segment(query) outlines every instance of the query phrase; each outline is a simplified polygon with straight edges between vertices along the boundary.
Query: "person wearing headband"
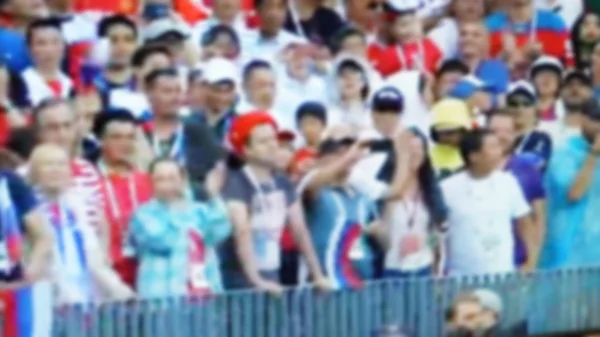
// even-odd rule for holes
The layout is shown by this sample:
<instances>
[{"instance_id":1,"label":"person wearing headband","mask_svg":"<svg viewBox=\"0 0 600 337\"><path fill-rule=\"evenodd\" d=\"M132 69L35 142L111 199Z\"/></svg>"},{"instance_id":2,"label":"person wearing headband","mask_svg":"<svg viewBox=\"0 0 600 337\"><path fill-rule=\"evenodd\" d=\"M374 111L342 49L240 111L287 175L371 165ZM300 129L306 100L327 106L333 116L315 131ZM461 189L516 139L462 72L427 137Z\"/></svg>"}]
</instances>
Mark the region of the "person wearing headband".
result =
<instances>
[{"instance_id":1,"label":"person wearing headband","mask_svg":"<svg viewBox=\"0 0 600 337\"><path fill-rule=\"evenodd\" d=\"M280 237L286 223L291 227L300 251L306 260L315 285L322 289L329 289L329 283L323 274L304 220L303 211L295 190L288 177L279 172L275 154L279 151L277 125L274 120L267 112L255 111L239 116L233 121L228 138L233 153L244 161L240 169L229 171L223 191L233 227L233 236L226 244L222 267L226 289L257 288L277 295L283 291L279 277L279 270L281 266L280 251Z\"/></svg>"}]
</instances>

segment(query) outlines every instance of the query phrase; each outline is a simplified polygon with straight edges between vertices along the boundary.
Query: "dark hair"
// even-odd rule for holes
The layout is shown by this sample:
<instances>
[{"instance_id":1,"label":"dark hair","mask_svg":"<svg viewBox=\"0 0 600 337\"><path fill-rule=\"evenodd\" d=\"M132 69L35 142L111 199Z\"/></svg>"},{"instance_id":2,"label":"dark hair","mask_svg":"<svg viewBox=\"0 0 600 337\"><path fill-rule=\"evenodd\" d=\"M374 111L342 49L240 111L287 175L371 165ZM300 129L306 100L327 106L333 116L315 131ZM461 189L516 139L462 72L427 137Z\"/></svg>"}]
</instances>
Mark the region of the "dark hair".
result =
<instances>
[{"instance_id":1,"label":"dark hair","mask_svg":"<svg viewBox=\"0 0 600 337\"><path fill-rule=\"evenodd\" d=\"M191 69L188 73L187 80L188 86L189 86L198 80L201 79L203 75L203 71L200 69Z\"/></svg>"},{"instance_id":2,"label":"dark hair","mask_svg":"<svg viewBox=\"0 0 600 337\"><path fill-rule=\"evenodd\" d=\"M361 73L365 85L361 88L361 98L364 100L368 98L370 93L369 76L365 68L357 61L353 59L347 59L340 62L337 66L336 72L336 76L339 76L344 70L348 69L348 70Z\"/></svg>"},{"instance_id":3,"label":"dark hair","mask_svg":"<svg viewBox=\"0 0 600 337\"><path fill-rule=\"evenodd\" d=\"M136 24L131 19L124 15L117 14L115 15L111 15L104 18L99 22L98 27L98 33L99 37L107 37L111 29L116 26L125 26L132 31L135 37L139 36L138 35L138 30Z\"/></svg>"},{"instance_id":4,"label":"dark hair","mask_svg":"<svg viewBox=\"0 0 600 337\"><path fill-rule=\"evenodd\" d=\"M282 1L285 5L287 2L287 0L254 0L254 8L258 10L266 3L270 1Z\"/></svg>"},{"instance_id":5,"label":"dark hair","mask_svg":"<svg viewBox=\"0 0 600 337\"><path fill-rule=\"evenodd\" d=\"M34 34L36 30L45 29L54 29L60 34L62 39L61 22L58 18L44 18L35 20L29 24L26 30L26 39L27 45L31 45L32 39Z\"/></svg>"},{"instance_id":6,"label":"dark hair","mask_svg":"<svg viewBox=\"0 0 600 337\"><path fill-rule=\"evenodd\" d=\"M327 125L327 111L325 106L319 102L307 101L299 106L296 112L296 124L299 125L303 119L307 117L311 117L319 120L325 125Z\"/></svg>"},{"instance_id":7,"label":"dark hair","mask_svg":"<svg viewBox=\"0 0 600 337\"><path fill-rule=\"evenodd\" d=\"M147 59L156 54L162 54L170 58L172 56L168 49L164 46L158 45L146 45L148 46L143 46L137 49L134 53L132 57L132 66L137 68L142 67L145 63Z\"/></svg>"},{"instance_id":8,"label":"dark hair","mask_svg":"<svg viewBox=\"0 0 600 337\"><path fill-rule=\"evenodd\" d=\"M480 152L484 144L485 138L492 134L489 130L485 129L474 129L465 133L461 140L459 145L460 151L461 156L466 166L470 165L470 156L476 153Z\"/></svg>"},{"instance_id":9,"label":"dark hair","mask_svg":"<svg viewBox=\"0 0 600 337\"><path fill-rule=\"evenodd\" d=\"M56 98L54 97L46 99L42 100L40 103L33 107L31 115L31 125L36 133L39 131L40 123L41 116L43 112L47 110L61 105L65 105L69 107L75 117L75 113L71 106L71 102L64 98Z\"/></svg>"},{"instance_id":10,"label":"dark hair","mask_svg":"<svg viewBox=\"0 0 600 337\"><path fill-rule=\"evenodd\" d=\"M5 147L17 155L22 158L28 158L36 145L36 137L34 129L31 127L19 127L11 131L9 138Z\"/></svg>"},{"instance_id":11,"label":"dark hair","mask_svg":"<svg viewBox=\"0 0 600 337\"><path fill-rule=\"evenodd\" d=\"M587 50L582 50L585 45L581 40L580 35L581 30L586 17L589 15L594 15L600 19L600 14L592 11L586 11L581 14L574 23L571 29L570 34L570 41L574 56L575 64L578 69L584 69L590 66L590 61L583 60L583 52L590 52L589 45ZM592 43L592 52L597 43Z\"/></svg>"},{"instance_id":12,"label":"dark hair","mask_svg":"<svg viewBox=\"0 0 600 337\"><path fill-rule=\"evenodd\" d=\"M179 170L183 177L184 176L186 175L186 171L184 166L179 163L178 161L171 157L167 156L160 156L162 157L158 157L151 161L148 168L148 172L150 175L154 173L158 165L162 164L163 163L171 163L175 165Z\"/></svg>"},{"instance_id":13,"label":"dark hair","mask_svg":"<svg viewBox=\"0 0 600 337\"><path fill-rule=\"evenodd\" d=\"M109 125L114 122L129 123L135 125L137 124L137 121L133 114L132 114L128 109L112 109L99 112L101 113L96 114L92 129L93 134L98 138L102 138L104 135Z\"/></svg>"},{"instance_id":14,"label":"dark hair","mask_svg":"<svg viewBox=\"0 0 600 337\"><path fill-rule=\"evenodd\" d=\"M173 68L166 68L162 69L157 69L152 71L147 75L145 76L144 81L144 85L148 88L152 88L158 79L162 78L163 77L178 78L179 76L177 69Z\"/></svg>"},{"instance_id":15,"label":"dark hair","mask_svg":"<svg viewBox=\"0 0 600 337\"><path fill-rule=\"evenodd\" d=\"M228 36L232 40L236 47L239 53L240 47L240 40L235 30L231 27L227 25L220 24L210 28L209 30L202 35L200 44L203 48L212 44L217 40L220 35L224 34Z\"/></svg>"},{"instance_id":16,"label":"dark hair","mask_svg":"<svg viewBox=\"0 0 600 337\"><path fill-rule=\"evenodd\" d=\"M422 190L424 202L430 214L433 226L440 226L447 220L448 211L439 186L439 181L436 175L435 170L429 155L428 144L427 138L421 132L414 128L411 128L411 132L421 140L423 146L424 156L424 160L418 170L418 180Z\"/></svg>"},{"instance_id":17,"label":"dark hair","mask_svg":"<svg viewBox=\"0 0 600 337\"><path fill-rule=\"evenodd\" d=\"M242 79L244 83L246 83L256 70L264 69L267 70L273 70L273 68L269 62L265 60L254 60L250 62L243 68L242 73Z\"/></svg>"},{"instance_id":18,"label":"dark hair","mask_svg":"<svg viewBox=\"0 0 600 337\"><path fill-rule=\"evenodd\" d=\"M438 79L445 74L451 72L457 72L466 75L469 73L469 68L465 63L460 60L456 59L449 59L451 60L444 61L437 69L435 73L435 78Z\"/></svg>"},{"instance_id":19,"label":"dark hair","mask_svg":"<svg viewBox=\"0 0 600 337\"><path fill-rule=\"evenodd\" d=\"M330 49L334 55L340 52L342 48L344 41L350 37L357 36L361 38L366 42L366 37L363 31L353 26L348 25L341 28L335 33L331 39L330 44Z\"/></svg>"}]
</instances>

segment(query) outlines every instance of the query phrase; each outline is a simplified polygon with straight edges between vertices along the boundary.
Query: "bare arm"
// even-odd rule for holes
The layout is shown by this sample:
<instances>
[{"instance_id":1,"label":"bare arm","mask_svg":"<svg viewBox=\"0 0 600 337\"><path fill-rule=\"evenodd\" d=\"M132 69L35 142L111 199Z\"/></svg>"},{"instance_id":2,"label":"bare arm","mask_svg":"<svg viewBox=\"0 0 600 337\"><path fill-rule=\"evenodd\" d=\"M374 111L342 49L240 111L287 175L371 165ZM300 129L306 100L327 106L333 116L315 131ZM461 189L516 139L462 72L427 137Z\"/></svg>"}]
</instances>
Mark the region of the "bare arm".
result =
<instances>
[{"instance_id":1,"label":"bare arm","mask_svg":"<svg viewBox=\"0 0 600 337\"><path fill-rule=\"evenodd\" d=\"M289 224L290 224L295 239L301 252L307 261L313 279L318 279L324 277L323 273L306 226L304 214L299 201L295 201L290 207L288 213Z\"/></svg>"},{"instance_id":2,"label":"bare arm","mask_svg":"<svg viewBox=\"0 0 600 337\"><path fill-rule=\"evenodd\" d=\"M228 212L230 215L235 241L236 252L242 266L243 271L250 282L254 285L259 287L263 281L258 271L254 257L255 256L253 248L251 227L249 222L250 216L248 208L242 201L228 201L227 204Z\"/></svg>"},{"instance_id":3,"label":"bare arm","mask_svg":"<svg viewBox=\"0 0 600 337\"><path fill-rule=\"evenodd\" d=\"M38 210L34 210L25 215L24 220L27 235L31 245L31 251L26 269L26 278L28 282L33 282L43 278L46 274L51 261L54 241L53 235L46 223L44 222L42 214Z\"/></svg>"},{"instance_id":4,"label":"bare arm","mask_svg":"<svg viewBox=\"0 0 600 337\"><path fill-rule=\"evenodd\" d=\"M573 184L571 186L568 192L567 196L569 201L574 202L578 201L588 190L590 187L594 172L597 160L597 156L591 153L586 156L583 166L578 173Z\"/></svg>"}]
</instances>

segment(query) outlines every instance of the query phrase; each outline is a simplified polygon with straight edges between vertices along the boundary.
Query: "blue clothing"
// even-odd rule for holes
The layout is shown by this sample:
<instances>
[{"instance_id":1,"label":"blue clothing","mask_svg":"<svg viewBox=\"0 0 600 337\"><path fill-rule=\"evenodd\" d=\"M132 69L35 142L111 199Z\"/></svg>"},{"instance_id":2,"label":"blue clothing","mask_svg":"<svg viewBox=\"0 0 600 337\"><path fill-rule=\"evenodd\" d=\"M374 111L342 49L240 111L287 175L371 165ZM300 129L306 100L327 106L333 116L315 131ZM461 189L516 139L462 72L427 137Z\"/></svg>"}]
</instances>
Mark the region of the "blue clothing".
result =
<instances>
[{"instance_id":1,"label":"blue clothing","mask_svg":"<svg viewBox=\"0 0 600 337\"><path fill-rule=\"evenodd\" d=\"M510 80L510 73L506 65L502 61L495 59L489 59L481 61L475 70L474 75L485 83L487 91L497 96L506 93Z\"/></svg>"},{"instance_id":2,"label":"blue clothing","mask_svg":"<svg viewBox=\"0 0 600 337\"><path fill-rule=\"evenodd\" d=\"M231 226L224 202L216 198L207 203L188 203L186 207L174 209L154 199L136 209L130 224L130 240L139 261L139 266L136 286L139 296L146 298L156 298L188 294L189 273L189 250L191 245L189 237L190 231L195 231L201 236L204 247L204 260L203 266L204 280L213 293L223 292L218 260L214 247L219 243L225 240L231 234Z\"/></svg>"},{"instance_id":3,"label":"blue clothing","mask_svg":"<svg viewBox=\"0 0 600 337\"><path fill-rule=\"evenodd\" d=\"M533 154L540 158L541 162L540 165L542 170L546 170L545 169L548 163L552 154L552 141L550 137L546 132L536 130L519 137L516 141L515 153L520 154Z\"/></svg>"},{"instance_id":4,"label":"blue clothing","mask_svg":"<svg viewBox=\"0 0 600 337\"><path fill-rule=\"evenodd\" d=\"M33 64L30 56L29 51L24 34L8 28L0 28L0 58L7 66L10 71L14 74L18 74L20 73Z\"/></svg>"},{"instance_id":5,"label":"blue clothing","mask_svg":"<svg viewBox=\"0 0 600 337\"><path fill-rule=\"evenodd\" d=\"M549 164L545 179L548 217L546 236L540 262L542 268L561 268L597 265L600 258L600 208L600 167L597 163L590 186L580 199L575 201L569 200L568 195L570 189L590 152L590 143L582 136L574 136L566 141L563 147L556 151Z\"/></svg>"},{"instance_id":6,"label":"blue clothing","mask_svg":"<svg viewBox=\"0 0 600 337\"><path fill-rule=\"evenodd\" d=\"M344 288L350 286L356 281L367 280L373 278L374 271L372 267L375 256L363 232L364 228L377 218L375 205L369 198L358 193L352 189L324 187L316 193L307 208L307 221L315 249L319 260L326 274L336 288ZM371 268L364 268L364 266L371 266Z\"/></svg>"}]
</instances>

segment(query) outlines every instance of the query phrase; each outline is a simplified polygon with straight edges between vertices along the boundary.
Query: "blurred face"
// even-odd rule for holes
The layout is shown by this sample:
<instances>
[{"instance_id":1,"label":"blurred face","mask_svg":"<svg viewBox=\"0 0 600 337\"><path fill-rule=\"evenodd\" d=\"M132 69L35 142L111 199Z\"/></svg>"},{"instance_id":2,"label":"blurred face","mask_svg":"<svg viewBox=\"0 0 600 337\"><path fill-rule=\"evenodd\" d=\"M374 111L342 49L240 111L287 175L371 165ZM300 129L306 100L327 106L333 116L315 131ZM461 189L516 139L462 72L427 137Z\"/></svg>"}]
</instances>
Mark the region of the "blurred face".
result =
<instances>
[{"instance_id":1,"label":"blurred face","mask_svg":"<svg viewBox=\"0 0 600 337\"><path fill-rule=\"evenodd\" d=\"M152 110L156 114L175 116L178 115L181 104L183 92L179 78L174 76L162 76L156 80L153 86L149 89L148 96Z\"/></svg>"},{"instance_id":2,"label":"blurred face","mask_svg":"<svg viewBox=\"0 0 600 337\"><path fill-rule=\"evenodd\" d=\"M231 20L235 18L238 14L240 10L240 0L218 0L213 2L213 14L218 18L225 20Z\"/></svg>"},{"instance_id":3,"label":"blurred face","mask_svg":"<svg viewBox=\"0 0 600 337\"><path fill-rule=\"evenodd\" d=\"M478 327L481 313L483 309L480 304L476 301L461 301L455 305L455 315L453 324L457 327L465 328L470 330Z\"/></svg>"},{"instance_id":4,"label":"blurred face","mask_svg":"<svg viewBox=\"0 0 600 337\"><path fill-rule=\"evenodd\" d=\"M292 46L284 53L288 56L287 59L287 70L289 75L294 78L299 79L304 79L308 77L310 73L310 66L311 62L310 47L308 46Z\"/></svg>"},{"instance_id":5,"label":"blurred face","mask_svg":"<svg viewBox=\"0 0 600 337\"><path fill-rule=\"evenodd\" d=\"M394 134L398 128L400 121L399 115L397 111L373 111L371 115L374 127L379 132L383 135L390 136Z\"/></svg>"},{"instance_id":6,"label":"blurred face","mask_svg":"<svg viewBox=\"0 0 600 337\"><path fill-rule=\"evenodd\" d=\"M346 68L346 69L341 70L338 76L338 85L340 93L342 99L361 97L361 92L366 85L363 73L355 69L350 69Z\"/></svg>"},{"instance_id":7,"label":"blurred face","mask_svg":"<svg viewBox=\"0 0 600 337\"><path fill-rule=\"evenodd\" d=\"M188 84L188 100L191 107L195 109L201 109L205 106L207 91L207 86L205 82L201 78L197 78L197 79Z\"/></svg>"},{"instance_id":8,"label":"blurred face","mask_svg":"<svg viewBox=\"0 0 600 337\"><path fill-rule=\"evenodd\" d=\"M461 80L464 75L460 72L456 71L450 71L442 74L439 78L437 82L437 89L436 93L437 97L446 97L452 88Z\"/></svg>"},{"instance_id":9,"label":"blurred face","mask_svg":"<svg viewBox=\"0 0 600 337\"><path fill-rule=\"evenodd\" d=\"M144 63L139 70L139 78L143 79L150 73L155 70L168 68L172 66L172 61L168 55L161 53L155 53L147 58Z\"/></svg>"},{"instance_id":10,"label":"blurred face","mask_svg":"<svg viewBox=\"0 0 600 337\"><path fill-rule=\"evenodd\" d=\"M600 19L597 14L591 13L586 14L581 26L580 31L580 37L583 41L588 42L592 42L597 41L600 37Z\"/></svg>"},{"instance_id":11,"label":"blurred face","mask_svg":"<svg viewBox=\"0 0 600 337\"><path fill-rule=\"evenodd\" d=\"M51 27L47 27L45 28L39 28L33 31L30 48L32 56L36 64L41 65L58 67L62 61L65 47L60 31L58 29Z\"/></svg>"},{"instance_id":12,"label":"blurred face","mask_svg":"<svg viewBox=\"0 0 600 337\"><path fill-rule=\"evenodd\" d=\"M94 121L95 117L100 110L102 105L101 99L99 96L99 94L94 91L89 93L83 93L77 96L75 101L78 119L78 125L79 132L77 133L81 136L85 136L89 134L92 128Z\"/></svg>"},{"instance_id":13,"label":"blurred face","mask_svg":"<svg viewBox=\"0 0 600 337\"><path fill-rule=\"evenodd\" d=\"M514 120L511 116L499 115L493 117L490 121L489 128L494 134L497 138L503 151L507 155L512 152L513 147L517 134L516 135L515 124Z\"/></svg>"},{"instance_id":14,"label":"blurred face","mask_svg":"<svg viewBox=\"0 0 600 337\"><path fill-rule=\"evenodd\" d=\"M68 156L66 152L59 149L46 149L43 154L36 155L31 162L31 170L32 177L36 184L45 191L62 191L70 186L71 171Z\"/></svg>"},{"instance_id":15,"label":"blurred face","mask_svg":"<svg viewBox=\"0 0 600 337\"><path fill-rule=\"evenodd\" d=\"M252 102L257 102L269 104L272 104L274 99L276 87L275 86L275 76L272 70L264 68L260 68L253 71L249 77L245 86L247 94Z\"/></svg>"},{"instance_id":16,"label":"blurred face","mask_svg":"<svg viewBox=\"0 0 600 337\"><path fill-rule=\"evenodd\" d=\"M367 53L367 45L366 41L362 36L358 35L352 35L345 38L342 42L341 47L341 51L350 55L360 58L364 58Z\"/></svg>"},{"instance_id":17,"label":"blurred face","mask_svg":"<svg viewBox=\"0 0 600 337\"><path fill-rule=\"evenodd\" d=\"M258 164L269 167L277 167L276 163L277 159L273 154L276 154L280 148L275 128L267 124L263 124L254 128L250 136L248 144L245 148L245 154L249 160Z\"/></svg>"},{"instance_id":18,"label":"blurred face","mask_svg":"<svg viewBox=\"0 0 600 337\"><path fill-rule=\"evenodd\" d=\"M304 138L306 142L309 146L317 146L321 140L325 126L321 120L317 118L310 116L304 116L300 121L299 129Z\"/></svg>"},{"instance_id":19,"label":"blurred face","mask_svg":"<svg viewBox=\"0 0 600 337\"><path fill-rule=\"evenodd\" d=\"M48 143L57 145L68 153L71 153L75 147L75 144L78 138L77 126L75 114L67 104L59 104L41 111L39 118L39 135L41 143Z\"/></svg>"},{"instance_id":20,"label":"blurred face","mask_svg":"<svg viewBox=\"0 0 600 337\"><path fill-rule=\"evenodd\" d=\"M286 2L283 0L266 0L258 9L258 13L260 20L260 27L263 32L267 33L274 34L280 31L284 24L287 10Z\"/></svg>"},{"instance_id":21,"label":"blurred face","mask_svg":"<svg viewBox=\"0 0 600 337\"><path fill-rule=\"evenodd\" d=\"M592 89L580 80L573 79L567 82L564 86L562 92L562 97L565 102L572 103L580 103L592 97L593 92Z\"/></svg>"},{"instance_id":22,"label":"blurred face","mask_svg":"<svg viewBox=\"0 0 600 337\"><path fill-rule=\"evenodd\" d=\"M509 0L510 4L514 6L524 6L529 5L531 4L533 0Z\"/></svg>"},{"instance_id":23,"label":"blurred face","mask_svg":"<svg viewBox=\"0 0 600 337\"><path fill-rule=\"evenodd\" d=\"M393 24L393 34L396 41L401 42L408 41L420 37L421 33L421 23L417 15L413 14L405 14L397 17Z\"/></svg>"},{"instance_id":24,"label":"blurred face","mask_svg":"<svg viewBox=\"0 0 600 337\"><path fill-rule=\"evenodd\" d=\"M452 10L456 18L460 21L474 21L482 19L485 13L484 2L481 0L455 0L452 4Z\"/></svg>"},{"instance_id":25,"label":"blurred face","mask_svg":"<svg viewBox=\"0 0 600 337\"><path fill-rule=\"evenodd\" d=\"M487 33L485 28L482 23L478 22L476 23L465 23L460 26L460 39L459 41L460 51L462 55L468 55L481 56L487 48Z\"/></svg>"},{"instance_id":26,"label":"blurred face","mask_svg":"<svg viewBox=\"0 0 600 337\"><path fill-rule=\"evenodd\" d=\"M131 58L137 46L137 42L135 33L129 26L123 25L116 25L108 30L108 37L110 44L110 62L117 66L129 66Z\"/></svg>"},{"instance_id":27,"label":"blurred face","mask_svg":"<svg viewBox=\"0 0 600 337\"><path fill-rule=\"evenodd\" d=\"M380 0L347 0L346 3L346 8L348 16L350 19L362 25L369 27L377 24L382 14L383 3L386 1Z\"/></svg>"},{"instance_id":28,"label":"blurred face","mask_svg":"<svg viewBox=\"0 0 600 337\"><path fill-rule=\"evenodd\" d=\"M208 84L207 87L207 107L211 110L215 112L222 112L227 110L231 108L234 103L236 95L235 90L235 84L228 82L222 82L224 83Z\"/></svg>"},{"instance_id":29,"label":"blurred face","mask_svg":"<svg viewBox=\"0 0 600 337\"><path fill-rule=\"evenodd\" d=\"M236 57L239 53L238 47L235 42L233 38L229 34L225 33L220 33L216 38L216 39L212 45L214 49L216 54L215 56L220 56L226 58L232 59Z\"/></svg>"},{"instance_id":30,"label":"blurred face","mask_svg":"<svg viewBox=\"0 0 600 337\"><path fill-rule=\"evenodd\" d=\"M436 130L438 140L437 143L442 144L453 146L458 146L460 143L462 135L462 131L459 129L450 129L448 130Z\"/></svg>"},{"instance_id":31,"label":"blurred face","mask_svg":"<svg viewBox=\"0 0 600 337\"><path fill-rule=\"evenodd\" d=\"M525 131L529 130L535 126L537 122L537 115L535 103L531 98L526 95L520 94L515 94L507 97L507 106L515 117L515 123L519 131Z\"/></svg>"},{"instance_id":32,"label":"blurred face","mask_svg":"<svg viewBox=\"0 0 600 337\"><path fill-rule=\"evenodd\" d=\"M558 92L560 84L560 79L557 74L552 71L547 70L543 70L538 72L533 80L533 82L540 96L544 96L546 97L556 95Z\"/></svg>"},{"instance_id":33,"label":"blurred face","mask_svg":"<svg viewBox=\"0 0 600 337\"><path fill-rule=\"evenodd\" d=\"M500 163L503 157L503 152L502 148L498 139L495 135L487 135L483 140L482 146L479 152L473 155L471 159L473 164L480 168L490 171L496 168Z\"/></svg>"},{"instance_id":34,"label":"blurred face","mask_svg":"<svg viewBox=\"0 0 600 337\"><path fill-rule=\"evenodd\" d=\"M135 149L136 139L136 127L133 123L116 121L108 124L102 139L102 143L103 155L112 161L117 161L123 163L130 163Z\"/></svg>"},{"instance_id":35,"label":"blurred face","mask_svg":"<svg viewBox=\"0 0 600 337\"><path fill-rule=\"evenodd\" d=\"M153 186L154 196L161 200L175 200L181 197L184 184L184 178L180 169L176 163L171 161L165 161L159 163L154 167L154 171L151 173L151 177Z\"/></svg>"}]
</instances>

